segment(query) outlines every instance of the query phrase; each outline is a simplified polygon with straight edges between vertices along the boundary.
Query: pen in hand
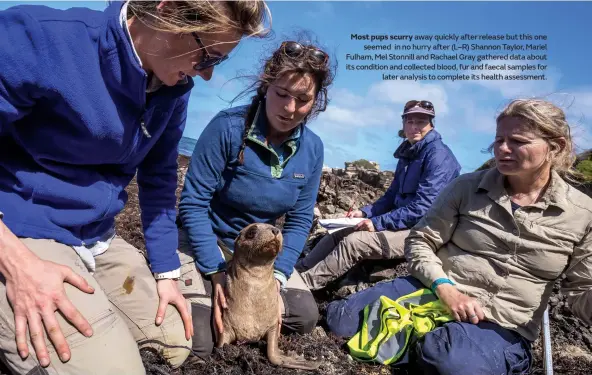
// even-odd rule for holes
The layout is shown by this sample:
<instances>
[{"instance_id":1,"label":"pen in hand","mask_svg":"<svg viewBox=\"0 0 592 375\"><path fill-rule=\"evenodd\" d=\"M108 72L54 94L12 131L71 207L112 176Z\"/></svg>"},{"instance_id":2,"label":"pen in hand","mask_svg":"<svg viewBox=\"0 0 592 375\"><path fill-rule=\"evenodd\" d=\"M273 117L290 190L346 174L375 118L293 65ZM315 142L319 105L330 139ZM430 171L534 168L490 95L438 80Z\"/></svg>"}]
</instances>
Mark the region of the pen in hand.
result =
<instances>
[{"instance_id":1,"label":"pen in hand","mask_svg":"<svg viewBox=\"0 0 592 375\"><path fill-rule=\"evenodd\" d=\"M352 204L349 209L346 215L346 218L349 218L353 208L353 204Z\"/></svg>"}]
</instances>

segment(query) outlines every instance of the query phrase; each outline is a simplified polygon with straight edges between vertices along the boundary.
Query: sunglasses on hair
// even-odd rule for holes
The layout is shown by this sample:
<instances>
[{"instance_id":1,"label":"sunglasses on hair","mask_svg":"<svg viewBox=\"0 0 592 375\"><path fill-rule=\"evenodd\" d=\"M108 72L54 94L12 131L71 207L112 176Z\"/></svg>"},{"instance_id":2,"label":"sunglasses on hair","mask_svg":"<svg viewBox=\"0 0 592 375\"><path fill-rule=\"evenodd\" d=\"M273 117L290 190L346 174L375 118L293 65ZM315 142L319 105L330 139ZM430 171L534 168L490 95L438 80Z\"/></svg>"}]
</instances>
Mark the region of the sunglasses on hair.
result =
<instances>
[{"instance_id":1,"label":"sunglasses on hair","mask_svg":"<svg viewBox=\"0 0 592 375\"><path fill-rule=\"evenodd\" d=\"M284 53L288 56L292 58L298 58L302 56L307 50L310 50L310 55L316 64L321 65L325 65L328 61L329 57L327 53L315 47L309 46L305 46L300 43L293 41L286 41L288 42L283 42L281 47Z\"/></svg>"},{"instance_id":2,"label":"sunglasses on hair","mask_svg":"<svg viewBox=\"0 0 592 375\"><path fill-rule=\"evenodd\" d=\"M410 100L412 101L408 101L405 105L404 110L405 112L411 108L418 106L429 111L433 111L434 110L434 106L433 105L430 101L424 100L419 101L417 100Z\"/></svg>"},{"instance_id":3,"label":"sunglasses on hair","mask_svg":"<svg viewBox=\"0 0 592 375\"><path fill-rule=\"evenodd\" d=\"M194 32L192 32L192 36L193 36L198 46L203 52L202 61L194 65L193 68L195 70L203 70L219 64L228 59L228 55L222 56L211 56L208 52L198 35Z\"/></svg>"}]
</instances>

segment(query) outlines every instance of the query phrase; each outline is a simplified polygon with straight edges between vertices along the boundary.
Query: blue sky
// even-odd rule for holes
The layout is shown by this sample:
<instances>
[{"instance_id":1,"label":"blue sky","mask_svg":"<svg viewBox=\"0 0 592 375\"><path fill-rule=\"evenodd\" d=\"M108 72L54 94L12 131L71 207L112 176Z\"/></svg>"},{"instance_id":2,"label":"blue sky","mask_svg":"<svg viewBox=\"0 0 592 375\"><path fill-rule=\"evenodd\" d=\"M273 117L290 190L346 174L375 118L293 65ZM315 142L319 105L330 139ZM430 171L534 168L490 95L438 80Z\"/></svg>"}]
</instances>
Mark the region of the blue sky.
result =
<instances>
[{"instance_id":1,"label":"blue sky","mask_svg":"<svg viewBox=\"0 0 592 375\"><path fill-rule=\"evenodd\" d=\"M436 127L458 158L465 172L472 171L491 156L482 152L492 140L495 130L495 116L509 100L518 97L539 97L549 99L561 106L568 115L578 150L592 148L592 43L590 39L592 28L589 18L592 13L592 2L404 2L386 1L366 2L308 1L270 1L269 5L273 19L274 37L263 40L247 39L233 51L229 60L215 70L212 81L197 80L192 96L185 136L196 138L215 113L229 106L229 102L250 81L232 79L238 75L256 74L263 59L286 38L291 39L301 30L308 31L338 64L337 75L329 94L331 101L327 110L309 125L323 140L325 147L325 165L342 168L344 162L362 158L378 161L382 169L394 169L396 162L392 155L400 141L396 134L401 125L400 116L403 104L410 99L427 99L434 103L436 110ZM347 53L363 53L362 46L369 43L349 40L352 33L363 34L507 34L520 33L548 35L547 72L547 81L466 81L453 83L448 81L383 81L379 71L367 72L345 70ZM84 6L96 9L104 9L105 1L79 2L63 2L25 1L62 8ZM16 3L0 1L0 10Z\"/></svg>"}]
</instances>

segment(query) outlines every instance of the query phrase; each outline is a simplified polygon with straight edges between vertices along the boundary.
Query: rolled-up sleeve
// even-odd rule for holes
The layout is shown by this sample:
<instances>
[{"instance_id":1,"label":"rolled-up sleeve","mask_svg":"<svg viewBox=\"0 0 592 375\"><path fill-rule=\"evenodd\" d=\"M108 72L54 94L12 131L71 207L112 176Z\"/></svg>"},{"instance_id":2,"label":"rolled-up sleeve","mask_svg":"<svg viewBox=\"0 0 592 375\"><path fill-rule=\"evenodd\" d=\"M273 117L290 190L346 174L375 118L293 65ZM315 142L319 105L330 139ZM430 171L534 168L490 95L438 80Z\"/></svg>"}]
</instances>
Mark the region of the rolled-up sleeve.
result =
<instances>
[{"instance_id":1,"label":"rolled-up sleeve","mask_svg":"<svg viewBox=\"0 0 592 375\"><path fill-rule=\"evenodd\" d=\"M411 230L405 241L405 254L410 274L421 281L426 287L430 287L435 280L447 277L442 267L442 262L436 254L441 247L450 240L457 225L462 195L462 188L457 179L444 188L425 215Z\"/></svg>"}]
</instances>

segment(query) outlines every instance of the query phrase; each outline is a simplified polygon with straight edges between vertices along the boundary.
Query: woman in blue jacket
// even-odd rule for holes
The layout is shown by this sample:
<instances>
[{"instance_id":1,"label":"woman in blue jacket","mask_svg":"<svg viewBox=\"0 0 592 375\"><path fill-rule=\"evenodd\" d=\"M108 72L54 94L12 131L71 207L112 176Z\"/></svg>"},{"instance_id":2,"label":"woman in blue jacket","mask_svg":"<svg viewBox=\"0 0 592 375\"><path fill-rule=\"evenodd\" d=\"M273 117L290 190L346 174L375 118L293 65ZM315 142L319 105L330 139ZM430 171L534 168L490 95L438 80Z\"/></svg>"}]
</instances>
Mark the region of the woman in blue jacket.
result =
<instances>
[{"instance_id":1,"label":"woman in blue jacket","mask_svg":"<svg viewBox=\"0 0 592 375\"><path fill-rule=\"evenodd\" d=\"M354 227L343 229L325 236L296 266L308 287L314 290L323 288L344 274L363 259L395 259L404 257L404 242L411 229L427 211L440 191L453 179L459 175L460 166L452 152L442 141L440 135L434 128L435 109L432 102L413 100L406 103L402 116L404 128L399 131L399 136L405 139L395 152L394 157L398 159L394 179L386 193L377 201L351 213L349 217L360 218L367 218Z\"/></svg>"},{"instance_id":2,"label":"woman in blue jacket","mask_svg":"<svg viewBox=\"0 0 592 375\"><path fill-rule=\"evenodd\" d=\"M146 374L137 346L157 348L173 368L181 365L188 355L194 329L187 303L177 286L181 263L177 254L178 234L175 224L178 144L185 126L188 102L195 75L209 81L215 65L224 60L244 35L262 35L266 7L262 1L187 1L182 2L162 1L113 2L103 11L75 8L60 10L34 5L13 7L0 12L0 189L0 263L0 350L3 360L14 373L25 374ZM125 188L136 174L148 262L142 253L115 234L114 219L127 202Z\"/></svg>"},{"instance_id":3,"label":"woman in blue jacket","mask_svg":"<svg viewBox=\"0 0 592 375\"><path fill-rule=\"evenodd\" d=\"M214 298L192 298L195 333L205 329L213 334L194 336L194 350L204 356L209 354L222 327L221 318L225 301L223 286L225 279L225 265L233 251L235 238L242 229L252 223L274 223L285 214L283 229L283 248L275 263L275 270L284 331L311 332L317 322L318 310L312 295L293 268L303 248L311 227L322 170L324 153L322 140L305 125L327 106L327 90L334 76L326 53L314 46L290 41L283 43L266 62L258 80L251 104L222 111L215 116L199 137L192 156L179 206L182 228L180 232L181 250L188 255L185 262L187 273L183 272L182 281L186 280L194 293L196 283L204 294L210 295L209 286L211 280ZM199 269L195 271L194 259ZM213 315L214 327L210 328Z\"/></svg>"}]
</instances>

